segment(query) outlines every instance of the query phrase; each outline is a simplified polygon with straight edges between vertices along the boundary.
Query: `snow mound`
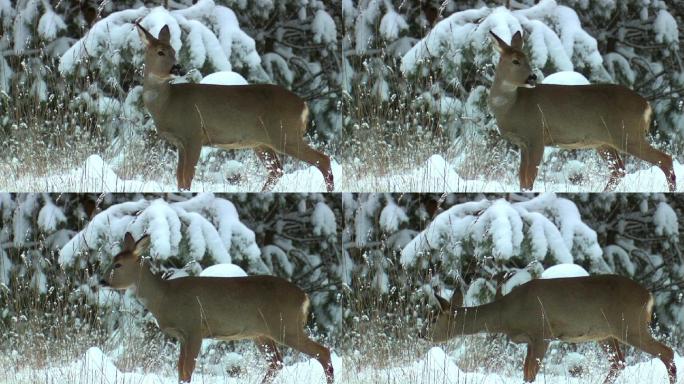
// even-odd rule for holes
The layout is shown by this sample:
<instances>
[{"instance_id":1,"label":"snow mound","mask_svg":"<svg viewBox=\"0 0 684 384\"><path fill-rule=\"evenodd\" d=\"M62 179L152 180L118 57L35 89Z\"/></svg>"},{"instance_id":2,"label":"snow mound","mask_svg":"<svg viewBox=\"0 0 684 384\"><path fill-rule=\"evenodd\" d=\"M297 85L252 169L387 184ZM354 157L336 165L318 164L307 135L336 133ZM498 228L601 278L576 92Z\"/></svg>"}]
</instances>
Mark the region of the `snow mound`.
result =
<instances>
[{"instance_id":1,"label":"snow mound","mask_svg":"<svg viewBox=\"0 0 684 384\"><path fill-rule=\"evenodd\" d=\"M203 78L200 82L202 84L227 85L247 85L248 83L244 77L238 73L231 71L220 71L208 75Z\"/></svg>"},{"instance_id":2,"label":"snow mound","mask_svg":"<svg viewBox=\"0 0 684 384\"><path fill-rule=\"evenodd\" d=\"M84 376L92 378L94 383L98 377L116 378L119 374L119 371L111 360L106 356L102 350L96 347L91 347L86 352L84 358L81 362L83 368L81 371Z\"/></svg>"},{"instance_id":3,"label":"snow mound","mask_svg":"<svg viewBox=\"0 0 684 384\"><path fill-rule=\"evenodd\" d=\"M546 76L542 82L542 84L572 85L588 85L591 83L583 75L577 72L571 71L560 71L547 76Z\"/></svg>"},{"instance_id":4,"label":"snow mound","mask_svg":"<svg viewBox=\"0 0 684 384\"><path fill-rule=\"evenodd\" d=\"M585 269L578 265L574 264L566 263L568 264L559 264L548 268L542 273L541 278L544 279L564 278L569 277L580 277L589 276L589 273Z\"/></svg>"},{"instance_id":5,"label":"snow mound","mask_svg":"<svg viewBox=\"0 0 684 384\"><path fill-rule=\"evenodd\" d=\"M325 181L323 175L317 167L310 166L305 169L301 169L284 175L279 179L273 190L275 192L299 192L326 191ZM339 181L343 179L343 171L341 165L332 159L331 166L336 189L339 187Z\"/></svg>"},{"instance_id":6,"label":"snow mound","mask_svg":"<svg viewBox=\"0 0 684 384\"><path fill-rule=\"evenodd\" d=\"M249 275L241 268L237 265L230 263L223 263L210 266L202 271L199 276L204 277L245 277Z\"/></svg>"},{"instance_id":7,"label":"snow mound","mask_svg":"<svg viewBox=\"0 0 684 384\"><path fill-rule=\"evenodd\" d=\"M83 174L84 178L94 183L101 182L104 187L108 189L115 186L120 180L116 174L108 164L98 155L91 155L86 160L83 169Z\"/></svg>"}]
</instances>

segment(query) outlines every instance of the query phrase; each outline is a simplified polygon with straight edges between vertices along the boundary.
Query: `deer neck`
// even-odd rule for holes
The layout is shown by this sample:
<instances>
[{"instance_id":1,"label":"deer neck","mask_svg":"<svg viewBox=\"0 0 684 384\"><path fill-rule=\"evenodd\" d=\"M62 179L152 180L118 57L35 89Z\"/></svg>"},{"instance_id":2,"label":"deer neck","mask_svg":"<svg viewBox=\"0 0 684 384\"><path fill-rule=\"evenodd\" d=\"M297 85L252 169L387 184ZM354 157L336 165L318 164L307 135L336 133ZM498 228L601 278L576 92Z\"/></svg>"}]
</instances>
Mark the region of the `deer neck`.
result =
<instances>
[{"instance_id":1,"label":"deer neck","mask_svg":"<svg viewBox=\"0 0 684 384\"><path fill-rule=\"evenodd\" d=\"M518 86L510 82L498 75L495 75L494 82L490 89L489 102L490 107L497 118L507 113L516 102L518 95Z\"/></svg>"},{"instance_id":2,"label":"deer neck","mask_svg":"<svg viewBox=\"0 0 684 384\"><path fill-rule=\"evenodd\" d=\"M167 282L152 272L149 265L146 261L143 261L140 269L138 281L135 286L135 293L137 297L149 311L151 311L156 317L163 305L166 291Z\"/></svg>"},{"instance_id":3,"label":"deer neck","mask_svg":"<svg viewBox=\"0 0 684 384\"><path fill-rule=\"evenodd\" d=\"M164 106L167 102L169 97L172 77L170 76L160 76L146 71L143 83L143 99L145 107L150 111L155 118L160 115Z\"/></svg>"},{"instance_id":4,"label":"deer neck","mask_svg":"<svg viewBox=\"0 0 684 384\"><path fill-rule=\"evenodd\" d=\"M458 334L474 334L486 332L487 333L494 333L505 332L501 320L501 308L499 302L494 302L479 306L471 307L464 307L457 309L456 316L461 317L463 321L456 322L460 325L460 329L453 330Z\"/></svg>"}]
</instances>

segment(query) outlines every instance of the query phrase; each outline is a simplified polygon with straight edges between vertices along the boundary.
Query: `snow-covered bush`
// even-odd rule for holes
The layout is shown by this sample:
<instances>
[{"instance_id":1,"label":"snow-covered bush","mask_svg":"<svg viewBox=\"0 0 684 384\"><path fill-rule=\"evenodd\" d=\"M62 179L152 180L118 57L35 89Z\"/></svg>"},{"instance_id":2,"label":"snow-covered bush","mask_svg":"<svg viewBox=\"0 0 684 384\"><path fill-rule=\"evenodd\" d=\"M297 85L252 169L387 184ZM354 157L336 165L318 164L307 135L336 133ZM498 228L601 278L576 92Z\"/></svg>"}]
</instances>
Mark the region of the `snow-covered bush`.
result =
<instances>
[{"instance_id":1,"label":"snow-covered bush","mask_svg":"<svg viewBox=\"0 0 684 384\"><path fill-rule=\"evenodd\" d=\"M150 253L153 264L163 265L168 261L184 267L193 262L203 262L210 265L220 263L243 262L252 273L263 274L270 272L260 259L259 247L255 243L254 233L239 221L237 210L230 201L215 197L211 194L201 194L189 200L169 203L162 199L150 200L144 199L114 205L94 216L87 226L61 248L58 261L63 268L85 268L89 263L106 267L113 256L121 250L123 235L130 231L136 239L149 233L151 241ZM100 276L94 274L95 282L99 281Z\"/></svg>"},{"instance_id":2,"label":"snow-covered bush","mask_svg":"<svg viewBox=\"0 0 684 384\"><path fill-rule=\"evenodd\" d=\"M402 249L400 263L410 270L422 270L433 269L431 284L441 289L444 280L454 282L465 279L470 286L465 297L466 304L478 304L491 301L496 287L489 283L492 276L513 270L518 273L521 266L527 278L516 282L519 284L541 275L545 267L565 263L572 263L584 266L589 272L601 274L611 272L605 262L595 232L582 221L578 209L572 201L548 193L526 201L510 202L504 199L486 199L456 205L435 217L428 227Z\"/></svg>"}]
</instances>

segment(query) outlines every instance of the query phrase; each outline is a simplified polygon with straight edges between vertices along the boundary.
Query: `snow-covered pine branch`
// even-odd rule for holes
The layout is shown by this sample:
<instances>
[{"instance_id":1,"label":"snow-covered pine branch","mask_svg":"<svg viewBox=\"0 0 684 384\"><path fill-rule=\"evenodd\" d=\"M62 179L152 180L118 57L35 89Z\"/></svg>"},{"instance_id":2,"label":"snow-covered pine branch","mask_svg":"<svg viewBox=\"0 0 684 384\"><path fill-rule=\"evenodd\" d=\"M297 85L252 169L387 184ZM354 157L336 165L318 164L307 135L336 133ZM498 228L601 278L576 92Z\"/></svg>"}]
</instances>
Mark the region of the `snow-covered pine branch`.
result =
<instances>
[{"instance_id":1,"label":"snow-covered pine branch","mask_svg":"<svg viewBox=\"0 0 684 384\"><path fill-rule=\"evenodd\" d=\"M59 70L65 74L73 73L85 59L97 59L99 64L106 63L114 69L124 60L130 60L138 66L142 63L143 48L133 24L137 20L155 36L164 25L169 25L171 32L171 44L176 51L180 62L195 68L202 68L206 65L217 71L246 68L252 79L263 78L260 58L255 49L255 41L241 30L236 17L232 10L226 7L214 4L213 0L200 0L194 5L185 9L170 11L160 6L150 9L143 7L115 12L94 24L90 30L61 56ZM130 52L133 57L127 57Z\"/></svg>"},{"instance_id":2,"label":"snow-covered pine branch","mask_svg":"<svg viewBox=\"0 0 684 384\"><path fill-rule=\"evenodd\" d=\"M573 263L586 266L593 273L606 273L611 272L602 257L603 253L597 241L596 233L582 221L577 208L572 201L552 194L543 194L527 201L511 202L504 199L474 201L455 205L434 218L428 227L402 249L400 262L407 269L429 270L431 264L438 263L442 272L448 275L461 276L466 260L473 260L480 265L491 263L501 266L506 270L514 265L529 265L540 264L545 267L565 263Z\"/></svg>"},{"instance_id":3,"label":"snow-covered pine branch","mask_svg":"<svg viewBox=\"0 0 684 384\"><path fill-rule=\"evenodd\" d=\"M427 60L435 60L449 68L461 67L465 62L472 62L477 65L495 62L497 56L490 42L490 30L508 42L515 31L523 31L525 41L531 64L536 67L547 70L547 74L558 71L571 71L577 68L586 68L594 81L610 81L609 77L603 66L603 60L597 46L596 40L584 30L577 15L571 8L558 4L553 0L543 0L534 6L526 9L510 10L503 7L471 9L455 13L436 24L427 36L421 40L403 56L401 70L409 75L419 72L421 64Z\"/></svg>"},{"instance_id":4,"label":"snow-covered pine branch","mask_svg":"<svg viewBox=\"0 0 684 384\"><path fill-rule=\"evenodd\" d=\"M113 205L92 218L88 225L61 248L58 261L65 268L84 268L88 263L106 265L121 248L121 242L125 233L130 231L136 239L147 233L151 238L150 254L155 262L163 262L170 258L176 258L184 264L194 261L208 264L241 262L248 266L248 271L255 273L269 273L260 258L261 252L255 242L254 233L240 222L237 212L230 201L208 194L201 194L186 201L174 202L167 202L162 199L147 200L143 199Z\"/></svg>"}]
</instances>

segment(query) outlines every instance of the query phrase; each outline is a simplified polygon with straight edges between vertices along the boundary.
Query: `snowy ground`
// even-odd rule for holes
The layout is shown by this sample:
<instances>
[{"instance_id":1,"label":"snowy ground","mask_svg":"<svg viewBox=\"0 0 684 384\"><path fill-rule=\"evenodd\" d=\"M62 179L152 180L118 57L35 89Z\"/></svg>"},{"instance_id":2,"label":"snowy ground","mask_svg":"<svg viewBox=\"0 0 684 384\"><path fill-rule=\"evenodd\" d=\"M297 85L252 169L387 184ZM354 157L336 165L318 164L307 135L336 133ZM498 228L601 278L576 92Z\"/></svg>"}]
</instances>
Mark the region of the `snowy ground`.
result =
<instances>
[{"instance_id":1,"label":"snowy ground","mask_svg":"<svg viewBox=\"0 0 684 384\"><path fill-rule=\"evenodd\" d=\"M409 171L398 171L393 168L381 176L371 171L360 172L333 160L332 165L336 191L367 192L502 192L520 191L516 173L500 178L465 179L458 174L454 163L439 155L432 155L428 160ZM141 176L130 179L124 179L118 176L113 166L98 155L91 155L80 165L64 172L53 172L46 176L31 174L20 176L13 175L0 179L0 190L23 192L39 190L53 192L160 192L177 190L174 170L158 171L145 179ZM266 177L266 169L256 162L241 167L242 180L230 183L221 172L209 173L199 165L192 187L193 192L209 191L216 192L260 192ZM562 174L540 175L535 182L533 191L576 192L602 192L609 174L589 171L583 173L584 180L579 184L569 183L567 176ZM316 168L299 166L294 170L286 173L274 188L273 192L322 192L326 191L322 173ZM626 175L615 192L668 192L665 176L658 167L650 167ZM684 166L675 160L674 166L679 182L677 191L684 191Z\"/></svg>"},{"instance_id":2,"label":"snowy ground","mask_svg":"<svg viewBox=\"0 0 684 384\"><path fill-rule=\"evenodd\" d=\"M440 155L433 155L424 163L409 171L395 173L391 172L380 176L370 173L356 174L345 169L344 174L348 176L341 187L344 191L353 186L353 191L364 192L393 191L408 192L508 192L520 190L517 173L502 179L464 179L456 172L453 164ZM608 171L603 174L595 173L583 174L585 180L580 184L572 184L561 174L555 174L552 180L548 180L541 176L536 179L533 191L543 192L547 191L562 192L602 192L608 180ZM663 173L658 167L650 167L646 169L627 174L616 188L616 192L668 192L667 182ZM677 190L684 191L684 166L675 160L674 167L678 181Z\"/></svg>"},{"instance_id":3,"label":"snowy ground","mask_svg":"<svg viewBox=\"0 0 684 384\"><path fill-rule=\"evenodd\" d=\"M33 174L18 177L13 174L0 180L0 190L15 192L25 192L39 190L43 192L142 192L161 192L177 190L174 170L147 179L137 178L128 180L120 178L114 170L114 167L98 155L90 155L84 163L68 171L41 176ZM193 181L191 191L196 192L206 191L219 192L260 192L266 179L266 168L255 166L241 170L244 177L240 182L232 183L219 177L203 177L204 169L198 168L196 177ZM272 192L326 192L323 176L317 168L309 166L284 174L274 188ZM341 166L333 160L332 164L333 174L336 181L343 179Z\"/></svg>"},{"instance_id":4,"label":"snowy ground","mask_svg":"<svg viewBox=\"0 0 684 384\"><path fill-rule=\"evenodd\" d=\"M465 372L459 368L451 357L438 347L433 347L424 355L413 362L380 368L354 366L351 359L333 354L333 363L337 383L361 384L372 383L402 383L423 384L466 383L499 384L520 383L522 379L522 372L513 371L509 376L484 372ZM140 368L135 372L121 372L114 364L100 349L92 347L81 357L68 364L39 369L8 370L0 381L7 384L50 383L93 384L109 383L126 384L175 384L177 379L171 366L165 373L143 372ZM634 384L667 383L667 375L664 365L658 360L649 360L645 362L628 365L615 384ZM292 383L296 384L325 383L325 378L320 364L314 360L309 360L285 366L273 383L280 384ZM607 372L607 362L604 367L587 367L583 378L572 377L563 371L563 367L543 367L535 383L562 384L578 384L602 382ZM250 368L238 377L232 377L225 373L214 374L205 372L196 372L193 378L193 383L217 384L248 383L259 383L264 373L264 360L244 364ZM676 361L679 373L684 371L684 358L677 356ZM684 383L684 379L680 377L677 383Z\"/></svg>"}]
</instances>

